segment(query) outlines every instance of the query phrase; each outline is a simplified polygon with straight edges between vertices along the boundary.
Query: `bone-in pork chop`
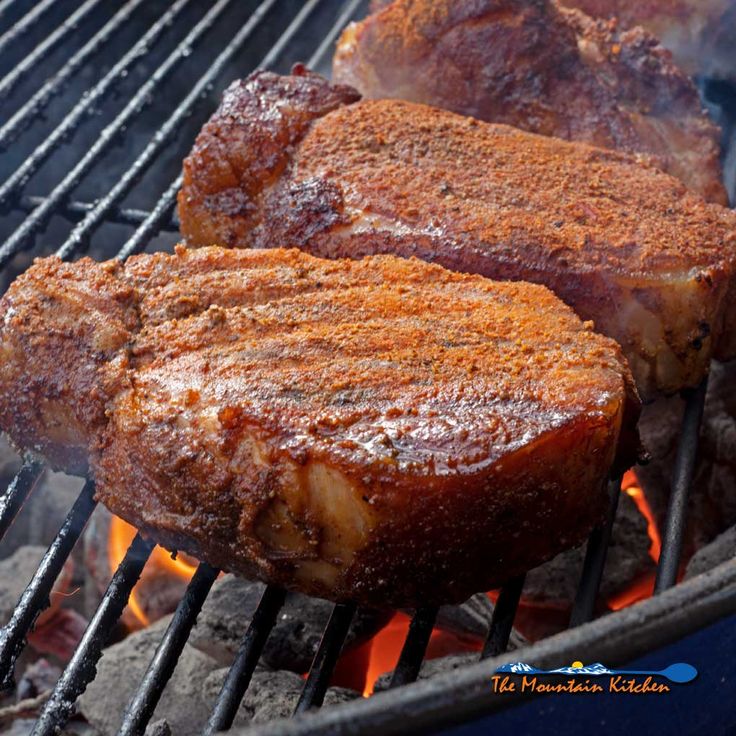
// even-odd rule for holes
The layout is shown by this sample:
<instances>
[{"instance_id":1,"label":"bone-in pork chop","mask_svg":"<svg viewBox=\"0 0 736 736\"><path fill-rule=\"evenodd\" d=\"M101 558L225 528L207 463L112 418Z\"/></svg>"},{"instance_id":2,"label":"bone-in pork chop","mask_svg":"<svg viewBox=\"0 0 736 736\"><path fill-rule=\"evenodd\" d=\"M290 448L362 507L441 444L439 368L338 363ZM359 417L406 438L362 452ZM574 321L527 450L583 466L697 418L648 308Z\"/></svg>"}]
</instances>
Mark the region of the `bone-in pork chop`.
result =
<instances>
[{"instance_id":1,"label":"bone-in pork chop","mask_svg":"<svg viewBox=\"0 0 736 736\"><path fill-rule=\"evenodd\" d=\"M134 257L126 263L42 259L16 280L0 303L0 426L21 448L41 450L57 468L80 472L87 457L100 499L113 511L171 549L181 549L222 568L317 595L375 605L406 606L463 599L476 590L488 589L582 540L603 511L603 483L617 455L619 465L631 463L639 401L619 346L592 330L546 288L532 284L496 283L414 260L383 256L357 260L321 260L296 250L207 249Z\"/></svg>"},{"instance_id":2,"label":"bone-in pork chop","mask_svg":"<svg viewBox=\"0 0 736 736\"><path fill-rule=\"evenodd\" d=\"M601 147L654 156L660 167L709 200L727 203L719 161L720 131L703 110L696 87L655 38L640 28L626 29L559 6L555 0L395 0L381 10L344 30L333 63L333 80L352 85L367 98L396 98L433 105L490 122L509 124L531 132L585 142Z\"/></svg>"}]
</instances>

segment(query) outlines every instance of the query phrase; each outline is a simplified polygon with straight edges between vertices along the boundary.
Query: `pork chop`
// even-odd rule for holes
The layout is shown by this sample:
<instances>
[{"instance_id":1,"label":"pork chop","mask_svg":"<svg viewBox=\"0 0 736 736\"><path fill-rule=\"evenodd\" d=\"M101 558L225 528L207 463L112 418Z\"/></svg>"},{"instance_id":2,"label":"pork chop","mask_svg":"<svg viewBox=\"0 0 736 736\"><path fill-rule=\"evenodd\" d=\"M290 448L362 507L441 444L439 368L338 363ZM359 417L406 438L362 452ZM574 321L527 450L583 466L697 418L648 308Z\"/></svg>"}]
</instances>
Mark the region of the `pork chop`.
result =
<instances>
[{"instance_id":1,"label":"pork chop","mask_svg":"<svg viewBox=\"0 0 736 736\"><path fill-rule=\"evenodd\" d=\"M348 87L331 87L326 80L299 67L291 77L260 72L230 86L220 108L203 128L184 164L184 184L178 198L182 233L190 246L266 247L289 242L322 257L360 257L378 252L420 257L452 269L499 279L524 280L545 284L601 332L617 340L627 356L641 394L647 398L699 384L713 357L732 358L736 350L736 214L690 193L680 182L631 155L531 134L503 125L489 124L427 106L395 100L359 101ZM331 102L316 109L314 99Z\"/></svg>"},{"instance_id":2,"label":"pork chop","mask_svg":"<svg viewBox=\"0 0 736 736\"><path fill-rule=\"evenodd\" d=\"M596 333L543 286L495 282L454 273L420 261L383 256L355 260L319 260L297 250L207 249L134 257L126 263L41 259L14 282L0 303L0 426L20 448L41 450L56 468L78 472L87 456L101 502L171 550L183 550L220 568L332 599L398 607L465 599L472 592L489 588L583 540L601 514L605 495L601 489L614 460L622 467L633 460L638 399L619 346Z\"/></svg>"},{"instance_id":3,"label":"pork chop","mask_svg":"<svg viewBox=\"0 0 736 736\"><path fill-rule=\"evenodd\" d=\"M354 86L367 98L397 98L433 105L490 122L509 124L527 131L655 157L659 166L711 201L727 204L719 160L720 131L703 110L698 93L690 78L676 66L658 40L640 28L626 29L559 6L555 0L396 0L363 21L349 25L339 41L333 64L333 80Z\"/></svg>"}]
</instances>

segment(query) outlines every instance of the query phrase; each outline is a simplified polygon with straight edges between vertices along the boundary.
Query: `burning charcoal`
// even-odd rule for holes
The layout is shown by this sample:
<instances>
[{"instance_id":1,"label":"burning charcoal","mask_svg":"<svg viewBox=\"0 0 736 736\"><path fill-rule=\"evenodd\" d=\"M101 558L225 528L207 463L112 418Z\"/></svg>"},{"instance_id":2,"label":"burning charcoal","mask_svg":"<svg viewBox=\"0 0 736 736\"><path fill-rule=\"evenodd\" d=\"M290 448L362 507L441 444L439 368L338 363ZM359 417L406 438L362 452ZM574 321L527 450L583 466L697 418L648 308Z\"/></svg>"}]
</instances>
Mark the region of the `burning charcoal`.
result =
<instances>
[{"instance_id":1,"label":"burning charcoal","mask_svg":"<svg viewBox=\"0 0 736 736\"><path fill-rule=\"evenodd\" d=\"M205 603L190 637L190 644L214 658L222 665L230 665L265 588L262 583L247 581L228 574L217 581ZM299 673L307 671L316 652L324 627L328 620L333 604L327 601L289 593L278 616L276 624L265 646L262 661L273 669L285 669ZM347 638L346 647L360 643L376 632L387 621L388 615L362 609L357 612Z\"/></svg>"},{"instance_id":2,"label":"burning charcoal","mask_svg":"<svg viewBox=\"0 0 736 736\"><path fill-rule=\"evenodd\" d=\"M66 608L60 608L53 611L52 615L44 617L35 627L28 637L29 643L39 652L55 655L65 662L71 658L79 643L88 624L87 620L74 610Z\"/></svg>"},{"instance_id":3,"label":"burning charcoal","mask_svg":"<svg viewBox=\"0 0 736 736\"><path fill-rule=\"evenodd\" d=\"M67 514L73 505L84 483L83 479L47 470L44 474L37 488L32 495L28 506L30 523L28 542L34 545L40 545L46 547L53 541Z\"/></svg>"},{"instance_id":4,"label":"burning charcoal","mask_svg":"<svg viewBox=\"0 0 736 736\"><path fill-rule=\"evenodd\" d=\"M256 608L265 587L262 583L252 583L227 574L215 582L206 600L189 637L189 644L212 657L221 665L230 665L235 654L252 615Z\"/></svg>"},{"instance_id":5,"label":"burning charcoal","mask_svg":"<svg viewBox=\"0 0 736 736\"><path fill-rule=\"evenodd\" d=\"M460 605L448 605L440 607L435 623L435 627L462 637L479 638L484 639L487 635L491 620L494 606L486 594L478 593Z\"/></svg>"},{"instance_id":6,"label":"burning charcoal","mask_svg":"<svg viewBox=\"0 0 736 736\"><path fill-rule=\"evenodd\" d=\"M149 725L146 729L145 736L171 736L172 732L170 725L166 719L161 719Z\"/></svg>"},{"instance_id":7,"label":"burning charcoal","mask_svg":"<svg viewBox=\"0 0 736 736\"><path fill-rule=\"evenodd\" d=\"M31 733L35 724L35 719L30 719L24 718L15 720L7 726L7 730L3 729L2 733L5 736L29 736Z\"/></svg>"},{"instance_id":8,"label":"burning charcoal","mask_svg":"<svg viewBox=\"0 0 736 736\"><path fill-rule=\"evenodd\" d=\"M139 628L141 623L154 622L174 611L185 593L189 580L183 576L172 574L170 570L157 567L155 562L145 569L135 590L136 597L146 618L146 622L126 620L131 628Z\"/></svg>"},{"instance_id":9,"label":"burning charcoal","mask_svg":"<svg viewBox=\"0 0 736 736\"><path fill-rule=\"evenodd\" d=\"M649 553L651 541L648 534L646 521L631 498L622 492L614 526L600 590L600 598L605 600L620 592L633 582L654 569L654 563ZM567 610L572 605L580 578L585 552L585 544L575 549L566 551L527 574L522 596L525 605Z\"/></svg>"},{"instance_id":10,"label":"burning charcoal","mask_svg":"<svg viewBox=\"0 0 736 736\"><path fill-rule=\"evenodd\" d=\"M0 624L4 624L9 620L16 605L21 595L33 576L46 550L42 547L26 545L19 548L9 557L0 561ZM73 563L68 560L55 584L50 597L51 606L41 613L36 623L37 628L41 626L53 616L59 608L64 598L62 594L68 591L73 571Z\"/></svg>"},{"instance_id":11,"label":"burning charcoal","mask_svg":"<svg viewBox=\"0 0 736 736\"><path fill-rule=\"evenodd\" d=\"M292 672L257 670L254 675L234 721L234 725L245 725L249 723L262 723L278 718L288 717L292 715L305 681L302 677ZM213 708L228 670L224 668L211 673L204 684L203 699ZM360 694L352 690L341 688L329 688L323 701L325 706L333 705L359 698Z\"/></svg>"},{"instance_id":12,"label":"burning charcoal","mask_svg":"<svg viewBox=\"0 0 736 736\"><path fill-rule=\"evenodd\" d=\"M689 579L709 570L726 561L736 557L736 526L729 529L717 537L709 544L700 548L693 556L686 567L685 578Z\"/></svg>"},{"instance_id":13,"label":"burning charcoal","mask_svg":"<svg viewBox=\"0 0 736 736\"><path fill-rule=\"evenodd\" d=\"M725 365L713 363L700 438L698 457L691 494L689 500L683 554L686 559L736 522L736 393L733 388L736 377L736 362ZM661 400L645 408L640 425L642 439L652 458L651 462L637 471L661 528L665 519L680 428L683 404L678 397L667 400Z\"/></svg>"},{"instance_id":14,"label":"burning charcoal","mask_svg":"<svg viewBox=\"0 0 736 736\"><path fill-rule=\"evenodd\" d=\"M440 606L434 628L451 633L463 639L483 640L487 637L494 609L494 605L486 593L478 593L462 604ZM510 649L520 648L527 643L525 638L514 628L511 633L509 645Z\"/></svg>"},{"instance_id":15,"label":"burning charcoal","mask_svg":"<svg viewBox=\"0 0 736 736\"><path fill-rule=\"evenodd\" d=\"M122 641L105 650L97 668L97 675L79 701L79 708L84 717L105 736L116 734L124 711L140 682L170 619L165 618L145 629L132 634ZM186 644L174 672L157 707L152 721L166 719L172 732L180 736L199 734L210 712L201 697L202 687L207 677L218 665L214 659Z\"/></svg>"},{"instance_id":16,"label":"burning charcoal","mask_svg":"<svg viewBox=\"0 0 736 736\"><path fill-rule=\"evenodd\" d=\"M19 701L35 697L53 688L61 672L60 668L51 664L44 658L40 658L25 668L23 675L18 683L16 691L16 700Z\"/></svg>"},{"instance_id":17,"label":"burning charcoal","mask_svg":"<svg viewBox=\"0 0 736 736\"><path fill-rule=\"evenodd\" d=\"M325 626L333 609L333 604L325 600L308 597L300 594L291 593L286 596L286 602L278 616L276 625L270 636L263 653L263 661L273 669L285 669L300 673L307 671L317 650ZM343 652L361 643L377 632L390 619L390 614L360 608L355 614L346 638Z\"/></svg>"}]
</instances>

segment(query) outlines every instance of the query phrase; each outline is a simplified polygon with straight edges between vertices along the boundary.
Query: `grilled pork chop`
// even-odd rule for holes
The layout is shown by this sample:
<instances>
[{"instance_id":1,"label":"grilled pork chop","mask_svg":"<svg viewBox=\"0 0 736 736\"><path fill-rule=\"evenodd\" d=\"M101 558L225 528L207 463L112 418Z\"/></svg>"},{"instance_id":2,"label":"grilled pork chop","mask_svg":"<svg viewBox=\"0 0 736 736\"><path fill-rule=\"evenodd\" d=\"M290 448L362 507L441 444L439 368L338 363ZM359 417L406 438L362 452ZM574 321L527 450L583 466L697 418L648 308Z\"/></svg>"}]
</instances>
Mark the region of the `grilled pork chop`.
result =
<instances>
[{"instance_id":1,"label":"grilled pork chop","mask_svg":"<svg viewBox=\"0 0 736 736\"><path fill-rule=\"evenodd\" d=\"M671 51L678 65L692 75L732 79L736 76L736 60L734 56L734 42L736 38L736 3L730 0L619 0L561 0L563 5L580 9L594 17L618 20L623 27L641 26L659 38L664 46Z\"/></svg>"},{"instance_id":2,"label":"grilled pork chop","mask_svg":"<svg viewBox=\"0 0 736 736\"><path fill-rule=\"evenodd\" d=\"M358 261L325 261L295 250L240 251L209 248L131 258L127 263L42 259L16 280L0 303L0 427L22 448L41 450L57 468L79 472L87 456L103 504L171 549L184 550L219 567L332 599L398 606L463 599L474 591L488 588L582 540L601 513L602 485L618 449L619 463L631 462L639 400L619 347L587 326L546 288L530 284L496 283L414 260L382 256Z\"/></svg>"},{"instance_id":3,"label":"grilled pork chop","mask_svg":"<svg viewBox=\"0 0 736 736\"><path fill-rule=\"evenodd\" d=\"M219 110L204 127L184 165L184 185L179 197L180 226L189 245L268 247L275 243L295 243L313 254L329 257L360 257L367 254L390 253L435 261L451 269L501 279L524 280L546 284L584 319L595 320L596 328L621 343L643 396L675 391L700 382L713 356L730 359L736 351L736 277L736 214L689 193L678 181L632 156L523 132L506 126L488 124L422 105L390 100L356 102L349 87L332 87L320 77L297 68L295 75L284 77L262 72L230 87Z\"/></svg>"},{"instance_id":4,"label":"grilled pork chop","mask_svg":"<svg viewBox=\"0 0 736 736\"><path fill-rule=\"evenodd\" d=\"M593 19L580 12L559 7L555 0L396 0L361 22L349 25L341 37L334 60L333 79L352 85L368 98L397 98L433 105L490 122L505 123L532 132L585 142L601 147L654 156L661 167L707 199L727 204L719 160L720 130L704 113L696 88L654 38L640 28L620 32L614 25Z\"/></svg>"}]
</instances>

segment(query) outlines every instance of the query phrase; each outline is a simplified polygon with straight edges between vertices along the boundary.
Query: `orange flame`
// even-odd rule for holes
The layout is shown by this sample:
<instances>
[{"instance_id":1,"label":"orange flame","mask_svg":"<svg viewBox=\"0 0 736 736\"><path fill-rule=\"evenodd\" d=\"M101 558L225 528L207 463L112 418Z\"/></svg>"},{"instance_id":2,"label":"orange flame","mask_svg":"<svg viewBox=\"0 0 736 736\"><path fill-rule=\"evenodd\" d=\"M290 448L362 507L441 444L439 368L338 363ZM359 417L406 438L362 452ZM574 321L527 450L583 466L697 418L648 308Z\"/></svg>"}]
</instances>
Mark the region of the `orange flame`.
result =
<instances>
[{"instance_id":1,"label":"orange flame","mask_svg":"<svg viewBox=\"0 0 736 736\"><path fill-rule=\"evenodd\" d=\"M370 651L363 694L365 698L372 694L377 680L381 675L394 669L408 632L410 620L408 616L402 613L396 613L386 626L373 637L370 644Z\"/></svg>"},{"instance_id":2,"label":"orange flame","mask_svg":"<svg viewBox=\"0 0 736 736\"><path fill-rule=\"evenodd\" d=\"M633 471L628 471L624 476L622 483L622 490L630 496L635 503L640 513L644 516L647 521L647 529L650 540L650 548L649 553L654 562L658 563L661 550L661 538L655 517L652 509L639 483L638 479Z\"/></svg>"},{"instance_id":3,"label":"orange flame","mask_svg":"<svg viewBox=\"0 0 736 736\"><path fill-rule=\"evenodd\" d=\"M396 613L382 629L368 642L363 646L369 648L363 691L364 698L371 695L380 676L393 670L396 666L407 636L411 619L406 614ZM425 655L426 660L467 652L478 652L482 645L477 639L465 638L447 631L434 628ZM354 653L350 652L347 656L351 657Z\"/></svg>"},{"instance_id":4,"label":"orange flame","mask_svg":"<svg viewBox=\"0 0 736 736\"><path fill-rule=\"evenodd\" d=\"M151 570L162 571L168 571L182 579L189 580L196 570L196 565L189 562L179 555L175 558L163 548L156 546L143 573L141 580L144 580L149 575ZM108 558L111 572L117 569L136 533L136 529L118 517L113 516L111 522L108 543ZM151 623L141 604L138 593L140 582L131 593L128 605L136 620L144 627Z\"/></svg>"},{"instance_id":5,"label":"orange flame","mask_svg":"<svg viewBox=\"0 0 736 736\"><path fill-rule=\"evenodd\" d=\"M634 502L640 512L647 522L647 530L650 541L649 553L654 563L658 563L661 550L661 538L654 514L638 479L633 471L627 471L622 481L621 488ZM615 611L652 596L655 578L655 573L649 573L621 593L617 594L607 601L608 607Z\"/></svg>"}]
</instances>

